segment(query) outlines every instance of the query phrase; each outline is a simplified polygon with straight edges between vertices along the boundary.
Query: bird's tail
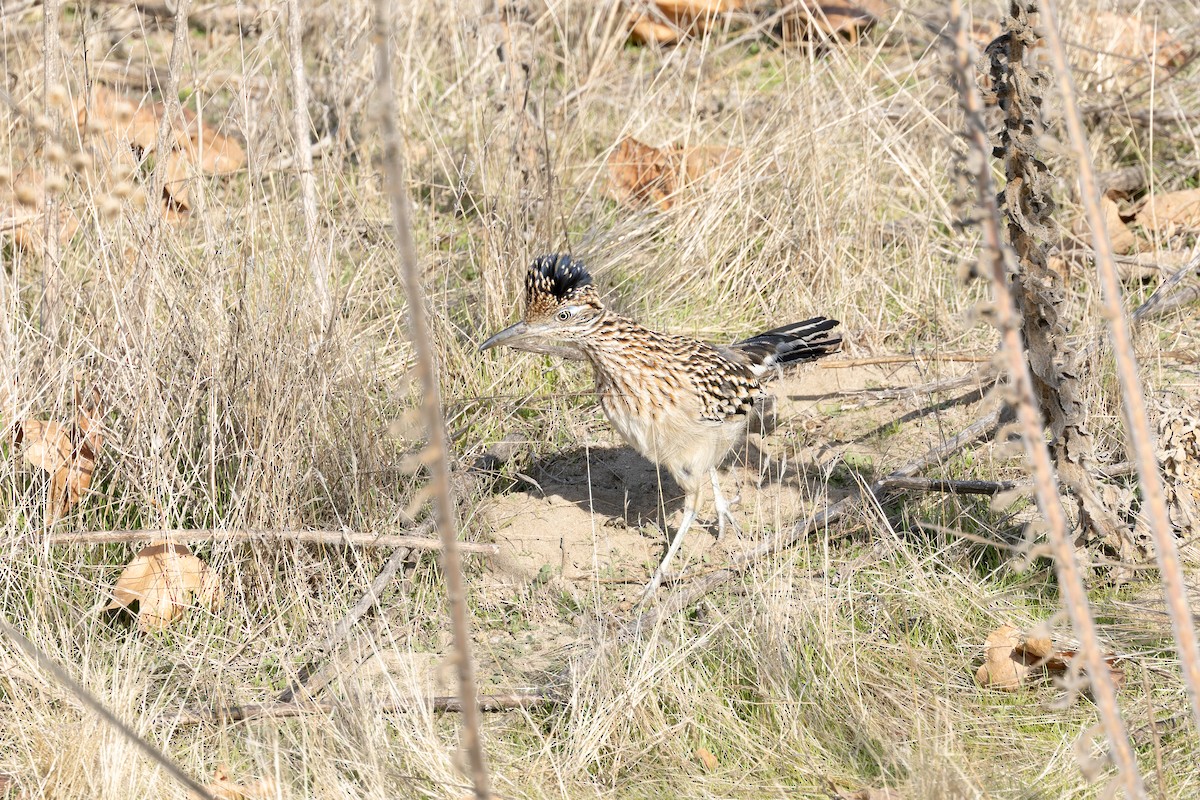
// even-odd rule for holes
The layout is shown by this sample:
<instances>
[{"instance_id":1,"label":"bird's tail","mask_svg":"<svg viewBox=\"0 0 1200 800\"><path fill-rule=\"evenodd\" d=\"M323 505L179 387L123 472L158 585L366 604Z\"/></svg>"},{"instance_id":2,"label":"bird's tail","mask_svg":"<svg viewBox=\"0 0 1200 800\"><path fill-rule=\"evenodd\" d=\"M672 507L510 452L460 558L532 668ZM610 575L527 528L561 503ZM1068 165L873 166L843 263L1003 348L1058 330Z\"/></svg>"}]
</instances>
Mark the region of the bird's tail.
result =
<instances>
[{"instance_id":1,"label":"bird's tail","mask_svg":"<svg viewBox=\"0 0 1200 800\"><path fill-rule=\"evenodd\" d=\"M761 375L773 367L815 360L835 352L841 346L842 338L830 332L839 325L839 321L821 317L815 317L804 321L793 323L762 333L732 345L730 349L743 355L755 373Z\"/></svg>"}]
</instances>

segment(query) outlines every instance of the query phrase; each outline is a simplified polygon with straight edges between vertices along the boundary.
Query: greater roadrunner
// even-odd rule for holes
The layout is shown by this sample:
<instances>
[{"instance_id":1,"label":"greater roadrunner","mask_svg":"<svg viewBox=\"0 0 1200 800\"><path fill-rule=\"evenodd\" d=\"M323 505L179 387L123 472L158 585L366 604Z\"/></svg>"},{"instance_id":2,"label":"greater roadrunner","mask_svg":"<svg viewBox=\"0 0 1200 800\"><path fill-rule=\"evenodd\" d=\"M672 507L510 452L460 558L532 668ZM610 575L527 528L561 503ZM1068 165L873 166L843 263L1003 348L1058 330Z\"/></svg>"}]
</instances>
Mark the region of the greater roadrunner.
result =
<instances>
[{"instance_id":1,"label":"greater roadrunner","mask_svg":"<svg viewBox=\"0 0 1200 800\"><path fill-rule=\"evenodd\" d=\"M567 255L547 255L534 260L525 278L525 319L491 336L480 347L481 352L502 344L518 349L589 360L594 367L597 392L605 415L623 438L641 454L666 468L686 494L681 521L661 563L644 591L647 598L658 588L696 515L705 479L711 479L718 522L718 540L733 521L718 482L717 466L745 434L755 400L764 394L760 384L783 365L818 359L836 350L842 340L829 332L840 323L820 316L783 326L728 346L714 345L686 337L656 332L609 311L601 301L584 266Z\"/></svg>"}]
</instances>

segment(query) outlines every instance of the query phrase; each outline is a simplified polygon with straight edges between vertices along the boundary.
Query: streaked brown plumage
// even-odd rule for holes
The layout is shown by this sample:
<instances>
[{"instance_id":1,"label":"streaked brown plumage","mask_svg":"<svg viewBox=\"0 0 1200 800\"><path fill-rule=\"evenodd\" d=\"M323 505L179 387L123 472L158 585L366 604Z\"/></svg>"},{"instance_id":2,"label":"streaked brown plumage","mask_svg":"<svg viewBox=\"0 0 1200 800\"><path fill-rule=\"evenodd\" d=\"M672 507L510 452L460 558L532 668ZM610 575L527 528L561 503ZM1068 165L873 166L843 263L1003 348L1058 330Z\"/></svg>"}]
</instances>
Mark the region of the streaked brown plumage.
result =
<instances>
[{"instance_id":1,"label":"streaked brown plumage","mask_svg":"<svg viewBox=\"0 0 1200 800\"><path fill-rule=\"evenodd\" d=\"M718 518L718 538L732 518L719 488L716 468L743 436L756 399L764 395L760 384L785 364L814 360L837 350L841 339L830 333L839 322L821 317L787 325L728 346L714 345L686 337L656 332L606 309L583 266L566 255L547 255L534 260L525 278L525 319L487 339L480 351L500 345L591 361L601 406L610 421L629 445L668 470L687 495L679 529L646 589L648 595L657 589L695 516L705 481L711 479Z\"/></svg>"}]
</instances>

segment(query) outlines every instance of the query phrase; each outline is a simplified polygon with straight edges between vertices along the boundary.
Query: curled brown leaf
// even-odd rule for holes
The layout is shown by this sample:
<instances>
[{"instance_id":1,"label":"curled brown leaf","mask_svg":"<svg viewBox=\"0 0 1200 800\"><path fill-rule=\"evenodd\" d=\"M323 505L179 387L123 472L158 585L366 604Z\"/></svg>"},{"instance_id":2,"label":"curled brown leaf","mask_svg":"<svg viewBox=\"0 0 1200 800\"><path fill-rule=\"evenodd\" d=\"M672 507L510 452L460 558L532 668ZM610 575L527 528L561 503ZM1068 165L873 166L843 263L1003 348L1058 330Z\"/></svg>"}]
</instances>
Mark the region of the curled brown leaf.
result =
<instances>
[{"instance_id":1,"label":"curled brown leaf","mask_svg":"<svg viewBox=\"0 0 1200 800\"><path fill-rule=\"evenodd\" d=\"M138 628L144 632L164 629L181 617L184 611L194 602L215 612L224 604L224 592L217 575L200 559L193 555L185 545L161 541L143 548L125 568L112 591L113 600L107 605L108 609L130 608L134 602L138 603Z\"/></svg>"}]
</instances>

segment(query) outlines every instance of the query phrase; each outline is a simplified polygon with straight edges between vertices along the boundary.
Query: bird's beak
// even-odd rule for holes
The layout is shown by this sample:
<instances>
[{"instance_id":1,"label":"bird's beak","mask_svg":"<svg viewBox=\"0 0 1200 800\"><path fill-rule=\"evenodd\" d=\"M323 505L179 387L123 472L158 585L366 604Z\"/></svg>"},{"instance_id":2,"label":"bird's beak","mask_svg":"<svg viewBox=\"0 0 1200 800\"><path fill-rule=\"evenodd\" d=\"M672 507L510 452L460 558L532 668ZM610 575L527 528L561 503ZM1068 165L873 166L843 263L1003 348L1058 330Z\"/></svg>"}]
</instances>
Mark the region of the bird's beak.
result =
<instances>
[{"instance_id":1,"label":"bird's beak","mask_svg":"<svg viewBox=\"0 0 1200 800\"><path fill-rule=\"evenodd\" d=\"M499 345L506 344L516 347L520 341L530 335L530 330L524 321L514 324L500 331L489 338L479 346L479 351L483 352Z\"/></svg>"}]
</instances>

